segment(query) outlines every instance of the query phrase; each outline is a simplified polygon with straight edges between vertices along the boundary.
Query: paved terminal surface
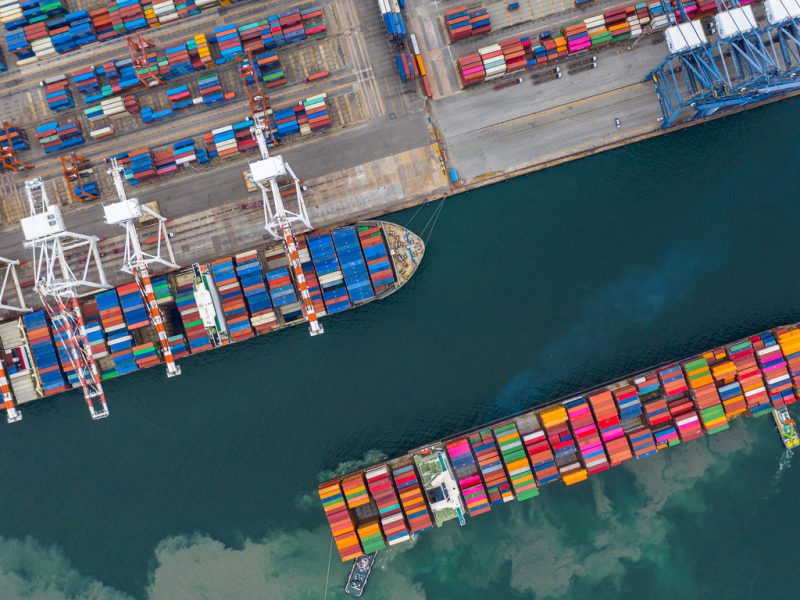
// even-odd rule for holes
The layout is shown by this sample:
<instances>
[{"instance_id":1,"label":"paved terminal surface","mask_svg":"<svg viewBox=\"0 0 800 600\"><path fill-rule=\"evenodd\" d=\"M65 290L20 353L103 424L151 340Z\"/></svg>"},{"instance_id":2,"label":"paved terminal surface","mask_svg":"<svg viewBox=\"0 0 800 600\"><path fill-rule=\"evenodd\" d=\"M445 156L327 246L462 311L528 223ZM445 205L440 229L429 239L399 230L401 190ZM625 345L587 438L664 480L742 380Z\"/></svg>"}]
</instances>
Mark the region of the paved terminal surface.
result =
<instances>
[{"instance_id":1,"label":"paved terminal surface","mask_svg":"<svg viewBox=\"0 0 800 600\"><path fill-rule=\"evenodd\" d=\"M453 3L430 0L407 0L405 19L408 31L417 34L434 99L425 98L418 82L401 83L394 67L396 48L389 43L375 0L316 0L323 7L327 35L277 49L288 83L268 91L271 106L284 109L304 99L326 92L333 125L327 131L287 137L279 150L307 186L306 200L313 225L322 227L374 216L658 133L660 110L654 86L643 79L667 54L661 32L644 36L635 44L625 42L593 51L598 63L595 69L573 72L570 58L558 62L562 78L542 81L552 66L507 75L507 79L522 77L523 83L495 91L492 82L461 90L455 66L456 59L499 40L552 30L621 3L614 0L598 0L579 12L566 0L523 0L519 11L508 13L505 0L487 0L495 31L449 45L440 18ZM158 151L189 137L201 145L204 132L243 120L250 111L235 63L214 66L226 91L236 92L236 98L218 107L193 106L179 111L168 121L145 126L137 114L91 123L83 114L82 96L73 89L77 107L56 114L47 110L38 81L127 55L125 40L113 40L3 74L4 93L0 99L0 117L27 129L32 149L20 154L20 159L37 165L33 171L0 174L0 256L21 259L20 277L30 297L32 278L29 250L24 250L18 220L26 214L24 180L42 176L52 199L62 205L69 229L98 236L108 281L115 284L130 280L120 271L122 239L117 229L103 223L100 203L117 199L103 160L113 154L145 147ZM146 202L155 200L170 223L177 260L183 265L229 254L267 242L259 193L248 193L243 177L248 162L257 159L257 150L189 167L127 188L128 194ZM33 135L36 126L52 120L80 122L85 132L111 124L118 132L112 137L78 146L75 151L90 160L102 192L101 201L79 204L69 199L57 156L44 155ZM287 0L261 2L247 0L144 33L161 50L226 23L245 24L310 2ZM196 90L197 71L151 89L139 88L130 92L141 105L158 110L168 107L165 90L184 83ZM322 70L330 70L330 77L305 84L303 78ZM446 173L451 166L458 172L459 188L451 187ZM93 8L95 0L80 0L76 7ZM152 236L152 230L144 229L142 238Z\"/></svg>"}]
</instances>

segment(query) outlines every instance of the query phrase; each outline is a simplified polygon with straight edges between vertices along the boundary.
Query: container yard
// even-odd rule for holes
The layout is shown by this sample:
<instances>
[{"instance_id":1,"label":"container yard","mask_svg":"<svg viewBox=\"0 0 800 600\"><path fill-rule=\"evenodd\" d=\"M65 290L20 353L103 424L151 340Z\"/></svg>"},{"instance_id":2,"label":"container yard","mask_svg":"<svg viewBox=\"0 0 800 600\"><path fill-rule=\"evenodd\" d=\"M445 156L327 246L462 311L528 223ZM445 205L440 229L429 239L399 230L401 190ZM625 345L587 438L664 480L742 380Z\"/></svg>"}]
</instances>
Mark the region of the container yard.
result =
<instances>
[{"instance_id":1,"label":"container yard","mask_svg":"<svg viewBox=\"0 0 800 600\"><path fill-rule=\"evenodd\" d=\"M510 501L523 501L547 494L542 488L559 480L569 487L628 461L643 459L668 448L729 430L731 421L740 417L772 415L785 447L794 449L800 441L787 407L796 403L800 392L800 323L776 328L677 362L664 364L584 392L576 396L562 398L449 438L412 450L402 456L321 484L318 493L342 562L414 539L424 532L456 519L461 525Z\"/></svg>"}]
</instances>

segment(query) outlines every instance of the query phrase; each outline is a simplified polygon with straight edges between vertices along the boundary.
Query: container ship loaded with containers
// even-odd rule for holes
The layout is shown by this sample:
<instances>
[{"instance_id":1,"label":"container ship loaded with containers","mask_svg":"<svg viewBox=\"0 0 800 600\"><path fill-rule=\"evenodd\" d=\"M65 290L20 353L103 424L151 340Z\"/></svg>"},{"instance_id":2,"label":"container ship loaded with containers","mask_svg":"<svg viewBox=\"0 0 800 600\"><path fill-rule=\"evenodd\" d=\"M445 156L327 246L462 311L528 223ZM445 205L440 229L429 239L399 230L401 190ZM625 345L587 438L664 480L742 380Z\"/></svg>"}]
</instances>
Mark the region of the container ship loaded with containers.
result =
<instances>
[{"instance_id":1,"label":"container ship loaded with containers","mask_svg":"<svg viewBox=\"0 0 800 600\"><path fill-rule=\"evenodd\" d=\"M276 244L152 277L154 296L160 307L171 353L176 359L254 337L306 321L297 283L283 244ZM334 314L386 297L401 287L412 277L424 253L424 243L417 235L398 225L381 221L365 221L354 225L296 236L304 278L318 317ZM1 356L0 385L9 422L18 420L20 413L14 406L81 386L70 359L67 343L43 309L0 323ZM138 284L133 282L80 300L87 340L103 380L162 363L157 329L152 325Z\"/></svg>"},{"instance_id":2,"label":"container ship loaded with containers","mask_svg":"<svg viewBox=\"0 0 800 600\"><path fill-rule=\"evenodd\" d=\"M559 480L572 486L606 469L706 435L714 435L728 429L730 421L742 415L760 416L772 414L787 448L798 446L797 431L786 407L796 402L800 388L800 323L774 329L678 362L666 364L568 398L562 399L409 452L403 456L320 484L319 497L343 562L410 540L419 534L456 518L463 525L467 516L476 517L512 500L524 501L538 495L541 487Z\"/></svg>"}]
</instances>

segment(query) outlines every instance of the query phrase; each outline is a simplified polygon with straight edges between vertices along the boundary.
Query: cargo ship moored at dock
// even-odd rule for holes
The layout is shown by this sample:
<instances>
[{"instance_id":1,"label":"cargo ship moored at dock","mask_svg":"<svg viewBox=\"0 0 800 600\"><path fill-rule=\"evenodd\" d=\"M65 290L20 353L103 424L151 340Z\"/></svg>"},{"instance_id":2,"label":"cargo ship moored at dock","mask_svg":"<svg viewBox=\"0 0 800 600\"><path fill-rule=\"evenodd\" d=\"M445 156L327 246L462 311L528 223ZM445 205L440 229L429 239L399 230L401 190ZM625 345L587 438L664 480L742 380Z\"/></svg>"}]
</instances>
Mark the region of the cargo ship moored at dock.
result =
<instances>
[{"instance_id":1,"label":"cargo ship moored at dock","mask_svg":"<svg viewBox=\"0 0 800 600\"><path fill-rule=\"evenodd\" d=\"M170 350L176 359L308 321L303 313L298 288L282 244L275 244L204 263L197 263L172 273L152 276L154 297L162 312ZM348 310L393 294L413 276L425 252L423 240L400 225L382 221L364 221L351 226L310 232L296 238L304 276L318 317ZM9 423L20 419L19 405L81 386L70 357L68 345L43 309L0 323L0 385ZM133 282L86 297L80 301L87 340L103 380L163 363L157 332L150 321L140 288Z\"/></svg>"},{"instance_id":2,"label":"cargo ship moored at dock","mask_svg":"<svg viewBox=\"0 0 800 600\"><path fill-rule=\"evenodd\" d=\"M347 561L415 537L422 532L457 518L463 526L467 515L473 518L515 498L520 501L539 496L539 488L560 479L568 486L632 459L641 459L672 446L729 429L730 421L744 415L757 416L773 414L786 448L797 446L797 434L787 406L796 403L800 389L800 323L770 330L677 362L668 363L567 398L563 398L499 421L411 451L400 457L320 484L319 495L341 559ZM363 482L379 471L382 476L379 492ZM396 493L400 500L391 502L390 528L384 498L394 498ZM389 532L402 530L411 533L398 538Z\"/></svg>"}]
</instances>

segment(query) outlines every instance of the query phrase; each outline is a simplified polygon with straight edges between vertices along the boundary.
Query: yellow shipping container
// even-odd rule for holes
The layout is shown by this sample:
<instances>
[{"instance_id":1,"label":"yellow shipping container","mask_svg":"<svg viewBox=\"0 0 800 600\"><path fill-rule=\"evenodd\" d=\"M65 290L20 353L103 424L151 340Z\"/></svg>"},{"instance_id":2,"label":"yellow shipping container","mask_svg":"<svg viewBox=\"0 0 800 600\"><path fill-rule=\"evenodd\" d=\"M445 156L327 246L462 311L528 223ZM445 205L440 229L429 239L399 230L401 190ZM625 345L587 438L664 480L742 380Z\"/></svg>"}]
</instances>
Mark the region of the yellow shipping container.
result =
<instances>
[{"instance_id":1,"label":"yellow shipping container","mask_svg":"<svg viewBox=\"0 0 800 600\"><path fill-rule=\"evenodd\" d=\"M572 485L578 483L587 479L588 477L587 471L584 469L578 469L562 476L562 479L566 485Z\"/></svg>"}]
</instances>

